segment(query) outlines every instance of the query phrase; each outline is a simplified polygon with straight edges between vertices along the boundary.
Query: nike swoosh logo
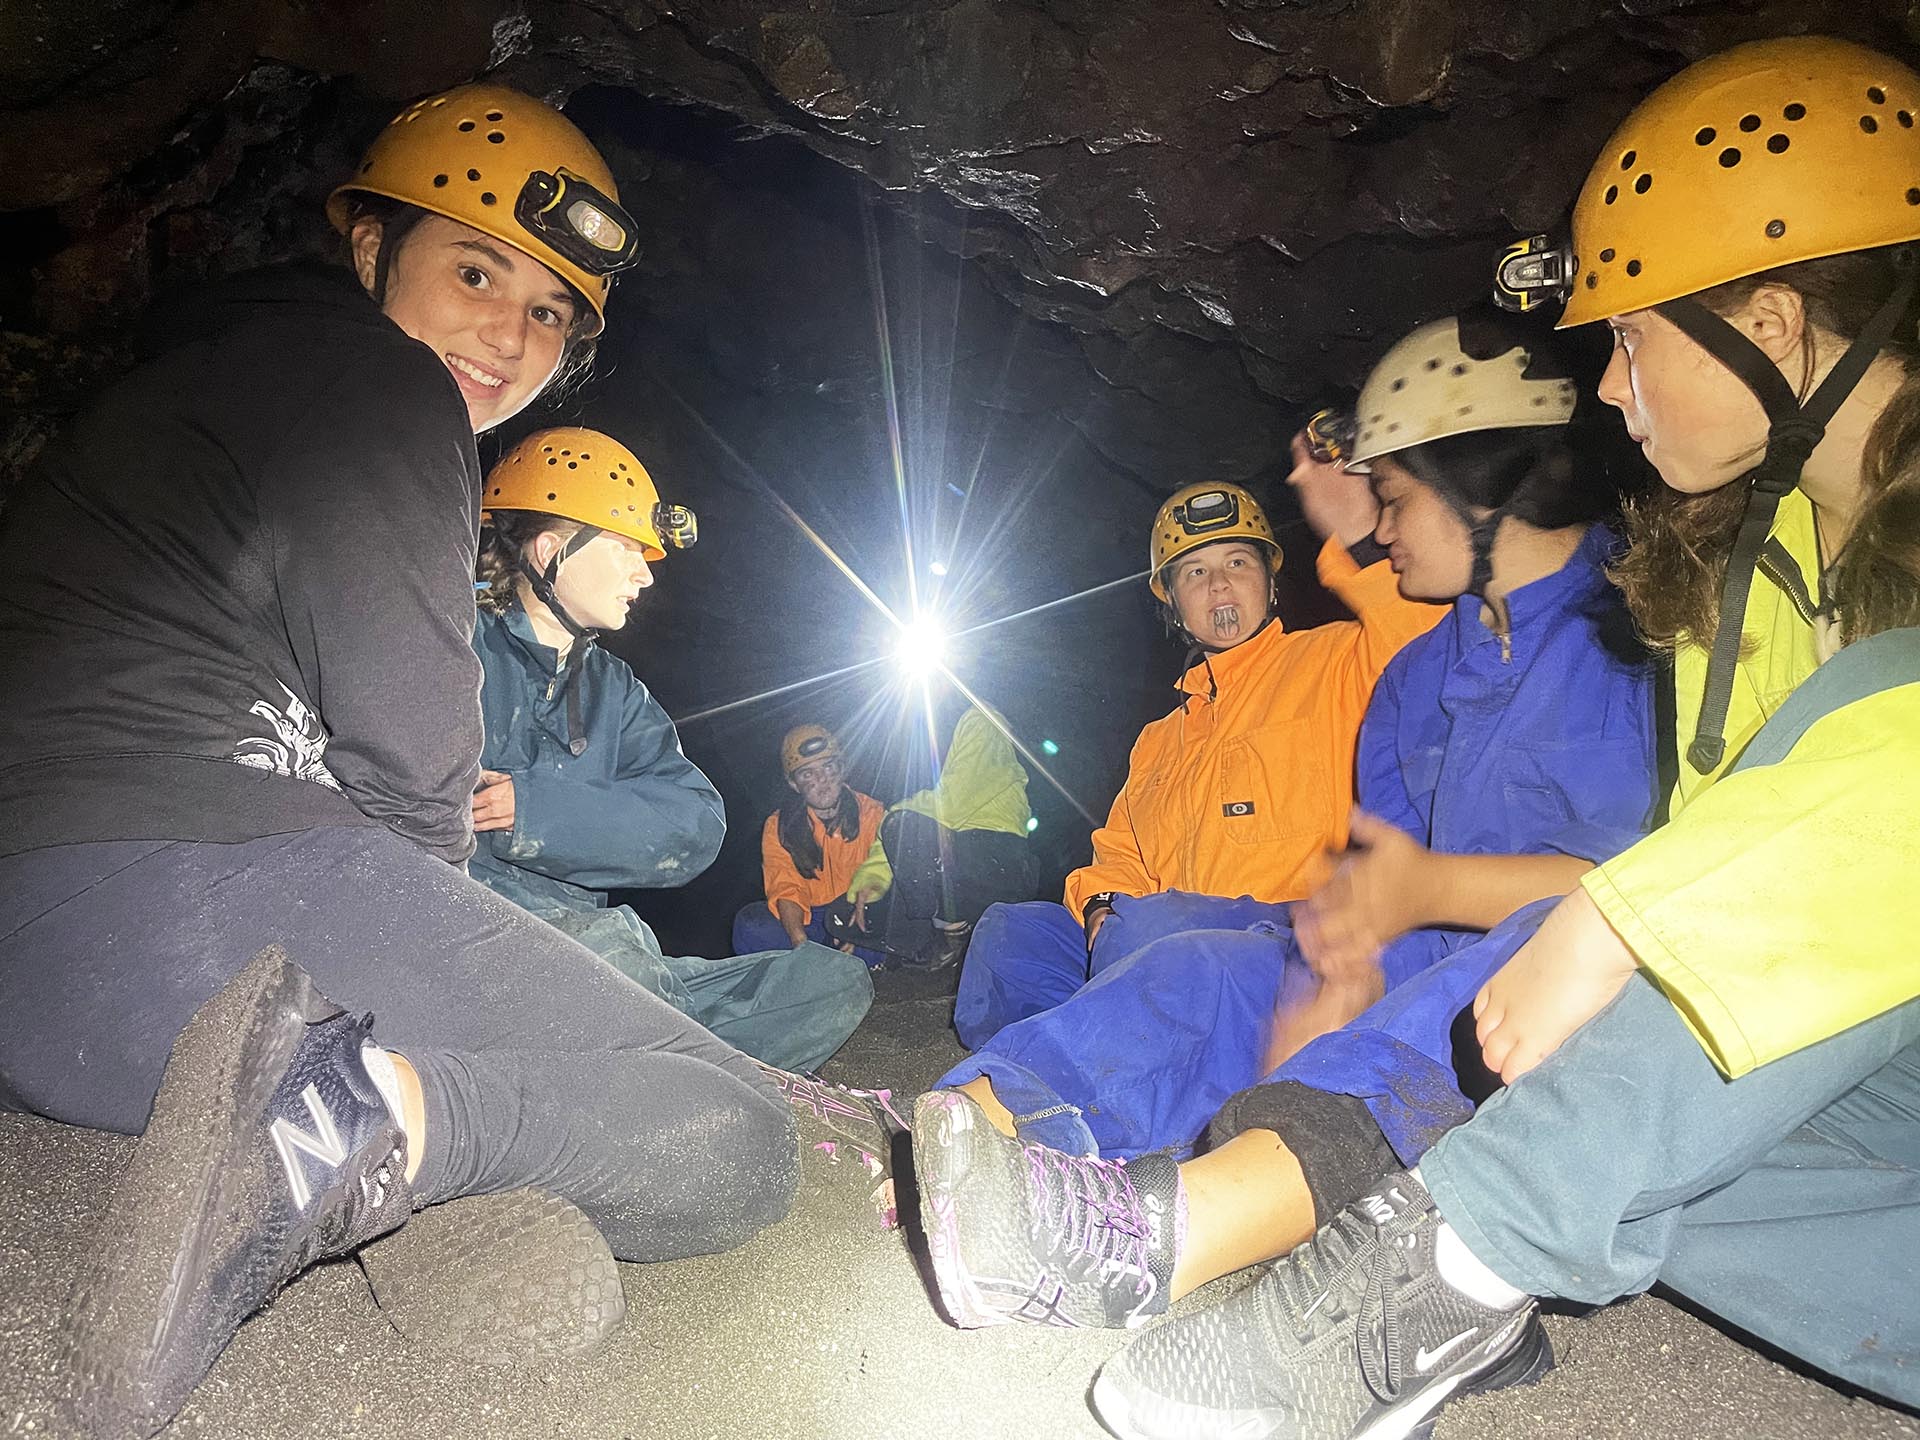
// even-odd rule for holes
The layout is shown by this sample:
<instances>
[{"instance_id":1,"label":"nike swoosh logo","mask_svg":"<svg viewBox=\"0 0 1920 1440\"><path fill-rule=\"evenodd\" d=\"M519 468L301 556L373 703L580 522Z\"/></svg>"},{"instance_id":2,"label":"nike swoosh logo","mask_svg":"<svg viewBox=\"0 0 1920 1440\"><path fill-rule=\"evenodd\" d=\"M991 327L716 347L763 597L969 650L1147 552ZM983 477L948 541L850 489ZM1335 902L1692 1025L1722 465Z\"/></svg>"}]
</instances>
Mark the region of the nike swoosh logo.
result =
<instances>
[{"instance_id":1,"label":"nike swoosh logo","mask_svg":"<svg viewBox=\"0 0 1920 1440\"><path fill-rule=\"evenodd\" d=\"M1478 1334L1479 1326L1457 1335L1430 1351L1422 1347L1416 1353L1414 1367L1418 1373L1424 1374L1430 1371L1451 1352Z\"/></svg>"}]
</instances>

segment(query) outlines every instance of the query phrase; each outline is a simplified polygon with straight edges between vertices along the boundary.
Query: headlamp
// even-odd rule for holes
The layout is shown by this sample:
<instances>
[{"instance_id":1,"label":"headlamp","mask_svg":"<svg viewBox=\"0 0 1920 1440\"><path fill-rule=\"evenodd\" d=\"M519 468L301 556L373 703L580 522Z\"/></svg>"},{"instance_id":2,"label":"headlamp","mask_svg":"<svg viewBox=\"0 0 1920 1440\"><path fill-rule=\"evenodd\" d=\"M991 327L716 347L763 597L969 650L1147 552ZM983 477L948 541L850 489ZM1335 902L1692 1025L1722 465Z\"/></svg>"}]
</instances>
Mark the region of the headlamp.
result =
<instances>
[{"instance_id":1,"label":"headlamp","mask_svg":"<svg viewBox=\"0 0 1920 1440\"><path fill-rule=\"evenodd\" d=\"M1232 526L1238 522L1240 508L1238 498L1231 492L1221 490L1200 493L1175 509L1171 517L1189 535L1201 534Z\"/></svg>"},{"instance_id":2,"label":"headlamp","mask_svg":"<svg viewBox=\"0 0 1920 1440\"><path fill-rule=\"evenodd\" d=\"M1537 235L1511 245L1504 253L1496 269L1494 296L1496 303L1504 310L1523 313L1549 302L1563 302L1568 298L1579 269L1579 262L1568 242L1553 242L1547 235Z\"/></svg>"},{"instance_id":3,"label":"headlamp","mask_svg":"<svg viewBox=\"0 0 1920 1440\"><path fill-rule=\"evenodd\" d=\"M554 172L532 171L516 199L515 216L521 225L557 253L591 275L604 278L637 262L637 235L631 218L618 204L582 178L563 168Z\"/></svg>"},{"instance_id":4,"label":"headlamp","mask_svg":"<svg viewBox=\"0 0 1920 1440\"><path fill-rule=\"evenodd\" d=\"M1322 465L1342 463L1352 454L1356 438L1356 424L1353 415L1327 408L1318 411L1308 420L1305 431L1305 443L1312 458Z\"/></svg>"},{"instance_id":5,"label":"headlamp","mask_svg":"<svg viewBox=\"0 0 1920 1440\"><path fill-rule=\"evenodd\" d=\"M652 514L654 527L661 540L663 547L684 550L692 547L698 539L697 517L691 508L683 505L656 502Z\"/></svg>"}]
</instances>

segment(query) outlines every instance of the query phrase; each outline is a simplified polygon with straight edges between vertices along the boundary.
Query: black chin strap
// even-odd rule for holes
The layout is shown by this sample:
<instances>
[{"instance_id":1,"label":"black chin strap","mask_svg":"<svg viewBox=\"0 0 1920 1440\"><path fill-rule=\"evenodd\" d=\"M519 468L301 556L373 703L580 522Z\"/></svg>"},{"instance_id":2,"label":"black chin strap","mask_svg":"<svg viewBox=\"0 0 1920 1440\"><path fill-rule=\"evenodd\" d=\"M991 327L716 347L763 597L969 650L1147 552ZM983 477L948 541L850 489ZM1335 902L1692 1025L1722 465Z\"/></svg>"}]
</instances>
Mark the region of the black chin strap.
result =
<instances>
[{"instance_id":1,"label":"black chin strap","mask_svg":"<svg viewBox=\"0 0 1920 1440\"><path fill-rule=\"evenodd\" d=\"M1700 713L1686 759L1699 774L1712 773L1726 756L1725 725L1753 575L1781 498L1797 486L1806 463L1826 433L1826 426L1893 334L1914 299L1915 280L1904 278L1803 407L1773 360L1738 329L1691 297L1665 302L1655 308L1740 378L1760 401L1769 421L1766 449L1758 465L1745 477L1749 486L1747 503L1726 569Z\"/></svg>"},{"instance_id":2,"label":"black chin strap","mask_svg":"<svg viewBox=\"0 0 1920 1440\"><path fill-rule=\"evenodd\" d=\"M543 572L537 571L523 554L519 559L518 568L537 598L574 638L575 643L564 666L569 750L576 756L584 752L587 742L583 730L583 703L581 695L581 677L584 670L584 651L594 643L599 631L579 625L558 600L555 587L561 564L602 532L598 527L584 526L556 553Z\"/></svg>"}]
</instances>

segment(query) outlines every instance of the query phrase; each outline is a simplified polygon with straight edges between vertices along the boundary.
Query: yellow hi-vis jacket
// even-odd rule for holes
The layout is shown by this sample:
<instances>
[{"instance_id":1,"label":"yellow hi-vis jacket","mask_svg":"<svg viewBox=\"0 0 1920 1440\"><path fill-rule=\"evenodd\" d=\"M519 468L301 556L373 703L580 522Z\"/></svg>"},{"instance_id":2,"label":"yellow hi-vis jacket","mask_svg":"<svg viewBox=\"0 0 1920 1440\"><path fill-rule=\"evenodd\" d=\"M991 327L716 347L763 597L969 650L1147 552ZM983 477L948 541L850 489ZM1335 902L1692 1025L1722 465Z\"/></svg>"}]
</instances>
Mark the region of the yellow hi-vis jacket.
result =
<instances>
[{"instance_id":1,"label":"yellow hi-vis jacket","mask_svg":"<svg viewBox=\"0 0 1920 1440\"><path fill-rule=\"evenodd\" d=\"M967 711L957 724L935 787L917 792L890 806L889 811L905 810L928 816L951 831L991 830L1025 837L1030 813L1027 775L1008 736L1004 718L975 708ZM882 841L877 834L868 853L848 884L848 900L873 902L892 886L892 869Z\"/></svg>"},{"instance_id":2,"label":"yellow hi-vis jacket","mask_svg":"<svg viewBox=\"0 0 1920 1440\"><path fill-rule=\"evenodd\" d=\"M1731 1078L1838 1033L1920 994L1920 966L1913 957L1920 897L1920 685L1899 686L1848 705L1814 723L1783 760L1729 775L1695 776L1683 760L1698 712L1706 665L1705 649L1690 644L1675 657L1681 772L1669 824L1588 874L1581 883L1646 971L1669 996L1717 1066ZM1766 720L1817 665L1813 626L1781 586L1757 575L1744 618L1749 651L1740 660L1727 726L1730 765ZM1773 529L1807 577L1820 574L1810 502L1798 490L1783 499Z\"/></svg>"},{"instance_id":3,"label":"yellow hi-vis jacket","mask_svg":"<svg viewBox=\"0 0 1920 1440\"><path fill-rule=\"evenodd\" d=\"M1359 618L1290 632L1276 619L1259 635L1194 666L1181 678L1182 706L1144 728L1132 749L1128 776L1104 826L1093 833L1093 863L1067 876L1063 903L1078 918L1092 895L1108 892L1139 896L1171 889L1280 903L1306 894L1328 848L1345 845L1353 798L1353 771L1359 726L1381 670L1408 641L1432 628L1448 609L1404 600L1385 561L1360 569L1338 540L1329 540L1317 558L1319 578Z\"/></svg>"}]
</instances>

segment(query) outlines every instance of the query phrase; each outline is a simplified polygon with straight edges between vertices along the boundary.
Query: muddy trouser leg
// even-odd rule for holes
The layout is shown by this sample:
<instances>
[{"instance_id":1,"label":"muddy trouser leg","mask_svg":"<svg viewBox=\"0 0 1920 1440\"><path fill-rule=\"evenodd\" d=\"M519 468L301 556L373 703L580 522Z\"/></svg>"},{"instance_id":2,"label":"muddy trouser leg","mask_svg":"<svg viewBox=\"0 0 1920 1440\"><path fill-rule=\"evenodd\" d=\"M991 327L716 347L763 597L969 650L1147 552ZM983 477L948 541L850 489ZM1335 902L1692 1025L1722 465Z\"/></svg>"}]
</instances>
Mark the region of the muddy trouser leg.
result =
<instances>
[{"instance_id":1,"label":"muddy trouser leg","mask_svg":"<svg viewBox=\"0 0 1920 1440\"><path fill-rule=\"evenodd\" d=\"M236 844L117 842L59 847L0 859L0 1094L15 1105L61 1121L135 1134L143 1128L175 1034L260 948L279 942L338 1005L376 1014L375 1037L419 1071L427 1109L427 1138L415 1195L426 1202L538 1184L575 1202L598 1223L617 1256L641 1261L728 1249L786 1213L797 1174L797 1147L787 1105L759 1067L553 929L386 830L338 826Z\"/></svg>"},{"instance_id":2,"label":"muddy trouser leg","mask_svg":"<svg viewBox=\"0 0 1920 1440\"><path fill-rule=\"evenodd\" d=\"M1909 1405L1920 1401L1920 1313L1912 1300L1920 1284L1920 999L1729 1082L1717 1071L1658 988L1636 976L1617 999L1535 1070L1487 1101L1473 1119L1444 1136L1420 1163L1425 1184L1472 1251L1508 1282L1536 1294L1600 1303L1663 1282L1720 1316L1823 1369Z\"/></svg>"}]
</instances>

